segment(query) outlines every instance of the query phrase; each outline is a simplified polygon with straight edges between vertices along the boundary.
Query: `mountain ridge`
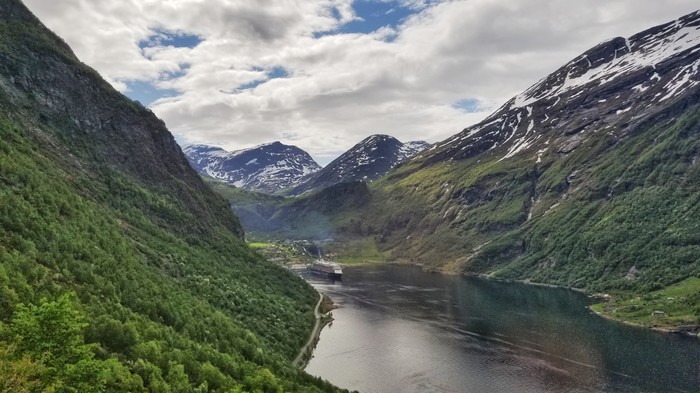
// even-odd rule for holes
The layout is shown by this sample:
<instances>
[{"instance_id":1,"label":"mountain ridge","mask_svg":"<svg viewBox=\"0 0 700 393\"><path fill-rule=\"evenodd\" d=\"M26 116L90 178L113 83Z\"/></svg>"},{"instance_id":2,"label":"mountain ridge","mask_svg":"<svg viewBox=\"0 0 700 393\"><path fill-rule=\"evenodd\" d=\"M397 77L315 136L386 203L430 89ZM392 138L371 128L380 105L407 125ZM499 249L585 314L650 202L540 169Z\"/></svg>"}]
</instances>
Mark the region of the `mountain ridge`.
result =
<instances>
[{"instance_id":1,"label":"mountain ridge","mask_svg":"<svg viewBox=\"0 0 700 393\"><path fill-rule=\"evenodd\" d=\"M289 191L289 195L298 195L309 191L323 189L341 183L360 181L371 182L380 178L392 169L429 146L426 141L415 141L404 143L391 136L383 134L374 134L362 140L319 171L306 177L300 184Z\"/></svg>"},{"instance_id":2,"label":"mountain ridge","mask_svg":"<svg viewBox=\"0 0 700 393\"><path fill-rule=\"evenodd\" d=\"M653 97L664 94L658 101L662 102L700 83L690 77L698 72L700 34L697 27L700 23L700 12L696 11L673 21L643 31L628 38L617 37L606 41L585 52L510 100L483 121L442 142L435 145L435 152L429 152L433 161L467 158L492 149L498 150L498 145L511 140L521 142L512 146L502 158L508 158L524 149L531 149L539 133L535 128L568 128L563 134L576 135L588 129L610 127L632 121L639 122L639 118L633 118L631 108L639 102L647 104L647 110L654 105ZM562 112L577 105L598 111L601 117L582 122L584 116L579 116L576 124L566 123L564 119L545 116L544 112ZM575 148L577 136L562 142L565 152L571 147ZM680 61L686 61L685 66L679 69L673 68ZM606 93L613 90L621 94L617 97Z\"/></svg>"},{"instance_id":3,"label":"mountain ridge","mask_svg":"<svg viewBox=\"0 0 700 393\"><path fill-rule=\"evenodd\" d=\"M301 183L305 177L322 169L307 152L295 146L285 145L277 141L245 149L230 152L218 147L206 145L189 145L183 150L192 166L201 174L247 190L270 193L276 193Z\"/></svg>"},{"instance_id":4,"label":"mountain ridge","mask_svg":"<svg viewBox=\"0 0 700 393\"><path fill-rule=\"evenodd\" d=\"M631 205L653 212L669 208L660 198L662 193L680 207L692 201L690 179L697 175L698 134L694 126L700 80L700 12L695 12L671 22L645 30L627 39L614 38L589 50L504 104L487 119L436 145L384 178L381 191L394 198L424 200L429 189L434 195L430 208L414 207L427 217L419 222L386 215L379 249L390 249L397 259L425 253L424 241L444 246L446 268L590 289L631 288L658 288L699 272L697 262L691 263L679 255L697 247L693 241L651 249L639 242L642 228L637 225L610 227L601 233L594 230L609 214L628 221L634 214ZM602 246L617 236L627 254L620 255L614 248L598 249L580 260L591 264L588 268L571 259L576 248L589 249L578 237ZM647 231L665 239L663 227L650 226ZM662 220L684 234L691 230L686 224L673 224ZM431 186L423 180L429 174L436 177ZM423 241L407 241L405 236L422 237ZM699 212L691 209L686 213L695 218ZM633 279L626 279L628 271L636 271ZM546 238L559 238L559 247ZM570 226L578 214L578 228ZM573 254L563 254L562 248Z\"/></svg>"}]
</instances>

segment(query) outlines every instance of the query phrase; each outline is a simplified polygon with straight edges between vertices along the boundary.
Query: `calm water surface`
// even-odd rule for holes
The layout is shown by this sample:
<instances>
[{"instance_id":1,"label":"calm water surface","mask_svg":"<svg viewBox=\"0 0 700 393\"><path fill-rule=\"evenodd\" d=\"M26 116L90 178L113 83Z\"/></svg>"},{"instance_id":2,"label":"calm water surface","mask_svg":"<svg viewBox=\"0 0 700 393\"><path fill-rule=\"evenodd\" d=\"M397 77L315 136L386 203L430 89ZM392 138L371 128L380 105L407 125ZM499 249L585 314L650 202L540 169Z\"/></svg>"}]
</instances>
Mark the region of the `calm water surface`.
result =
<instances>
[{"instance_id":1,"label":"calm water surface","mask_svg":"<svg viewBox=\"0 0 700 393\"><path fill-rule=\"evenodd\" d=\"M323 330L313 358L306 369L310 374L320 376L342 387L363 392L574 392L700 392L700 339L666 335L607 321L590 313L586 308L589 300L583 295L570 291L427 273L415 267L384 265L345 268L342 282L334 282L318 277L306 277L318 290L331 296L340 308L333 311L335 321Z\"/></svg>"}]
</instances>

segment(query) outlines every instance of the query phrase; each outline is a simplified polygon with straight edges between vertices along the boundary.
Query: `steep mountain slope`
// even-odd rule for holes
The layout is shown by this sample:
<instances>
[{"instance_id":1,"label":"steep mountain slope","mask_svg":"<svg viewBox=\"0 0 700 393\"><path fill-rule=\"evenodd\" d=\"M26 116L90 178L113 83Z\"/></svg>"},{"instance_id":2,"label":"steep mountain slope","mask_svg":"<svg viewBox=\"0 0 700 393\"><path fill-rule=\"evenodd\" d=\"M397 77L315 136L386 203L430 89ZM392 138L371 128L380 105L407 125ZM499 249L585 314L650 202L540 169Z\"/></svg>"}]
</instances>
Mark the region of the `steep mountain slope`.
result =
<instances>
[{"instance_id":1,"label":"steep mountain slope","mask_svg":"<svg viewBox=\"0 0 700 393\"><path fill-rule=\"evenodd\" d=\"M316 172L321 168L308 153L298 147L285 145L279 142L261 145L250 149L228 152L220 148L204 145L193 145L185 148L184 151L193 167L200 173L243 189L268 193L274 193L284 189L296 186L307 176Z\"/></svg>"},{"instance_id":2,"label":"steep mountain slope","mask_svg":"<svg viewBox=\"0 0 700 393\"><path fill-rule=\"evenodd\" d=\"M272 217L284 217L289 222L327 222L326 234L345 241L370 244L389 260L419 263L429 268L543 282L590 290L627 290L639 294L700 276L700 128L700 12L629 37L608 40L583 54L511 100L484 121L419 154L371 185L359 204L336 204L339 209L321 210L300 201L281 207ZM666 324L700 323L700 293L680 299L689 315L667 317ZM322 197L321 192L306 199Z\"/></svg>"},{"instance_id":3,"label":"steep mountain slope","mask_svg":"<svg viewBox=\"0 0 700 393\"><path fill-rule=\"evenodd\" d=\"M363 181L370 182L387 174L390 170L429 146L428 142L420 141L402 143L395 138L387 135L372 135L362 141L333 161L321 170L305 179L302 184L290 190L290 195L297 195L310 190L324 188L336 184L344 182Z\"/></svg>"},{"instance_id":4,"label":"steep mountain slope","mask_svg":"<svg viewBox=\"0 0 700 393\"><path fill-rule=\"evenodd\" d=\"M700 250L700 239L695 235L700 215L697 204L700 148L698 102L700 79L700 14L696 12L673 22L656 27L625 39L619 37L596 46L505 104L486 120L439 144L389 175L377 188L383 206L373 213L386 222L379 231L380 248L393 250L394 258L421 261L453 270L463 270L592 289L627 288L642 290L657 288L700 273L699 261L694 257ZM402 206L388 211L386 206Z\"/></svg>"},{"instance_id":5,"label":"steep mountain slope","mask_svg":"<svg viewBox=\"0 0 700 393\"><path fill-rule=\"evenodd\" d=\"M190 167L165 125L148 110L119 94L93 71L79 62L65 43L48 30L17 0L0 1L0 391L69 391L92 392L115 391L311 391L334 390L328 385L289 366L314 322L312 308L317 295L301 279L266 261L243 244L241 227L224 200L213 193Z\"/></svg>"},{"instance_id":6,"label":"steep mountain slope","mask_svg":"<svg viewBox=\"0 0 700 393\"><path fill-rule=\"evenodd\" d=\"M438 145L426 155L426 162L466 159L489 151L488 157L500 154L499 159L504 160L514 156L528 154L540 163L543 157L552 154L564 155L572 152L593 133L610 132L622 139L627 131L644 122L647 118L691 91L700 83L697 78L700 37L698 14L694 13L670 23L653 28L628 38L618 37L602 43L581 55L511 100L480 124L469 128Z\"/></svg>"}]
</instances>

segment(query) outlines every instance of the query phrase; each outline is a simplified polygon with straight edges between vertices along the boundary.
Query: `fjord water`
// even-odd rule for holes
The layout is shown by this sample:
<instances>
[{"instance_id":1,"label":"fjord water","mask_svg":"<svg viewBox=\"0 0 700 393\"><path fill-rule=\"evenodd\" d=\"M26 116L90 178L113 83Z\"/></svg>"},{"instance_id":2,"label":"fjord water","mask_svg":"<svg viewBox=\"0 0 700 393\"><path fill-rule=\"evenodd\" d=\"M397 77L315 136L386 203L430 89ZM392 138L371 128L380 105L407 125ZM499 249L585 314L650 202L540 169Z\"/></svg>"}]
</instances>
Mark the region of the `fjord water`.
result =
<instances>
[{"instance_id":1,"label":"fjord water","mask_svg":"<svg viewBox=\"0 0 700 393\"><path fill-rule=\"evenodd\" d=\"M335 322L325 328L306 371L344 388L366 392L596 392L602 391L621 392L696 392L700 390L700 342L697 338L663 334L602 319L587 310L588 297L574 291L428 273L411 266L382 265L344 268L343 281L331 281L317 277L306 277L318 290L329 295L340 308L333 311Z\"/></svg>"}]
</instances>

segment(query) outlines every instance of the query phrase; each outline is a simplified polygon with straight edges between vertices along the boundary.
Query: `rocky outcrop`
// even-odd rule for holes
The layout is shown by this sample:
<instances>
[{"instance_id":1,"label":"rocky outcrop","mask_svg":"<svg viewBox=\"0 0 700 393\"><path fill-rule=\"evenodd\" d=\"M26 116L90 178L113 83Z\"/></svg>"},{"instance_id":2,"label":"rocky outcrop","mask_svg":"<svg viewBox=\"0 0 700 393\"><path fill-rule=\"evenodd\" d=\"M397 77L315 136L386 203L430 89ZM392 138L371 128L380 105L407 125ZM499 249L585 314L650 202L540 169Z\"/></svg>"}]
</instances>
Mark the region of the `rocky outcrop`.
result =
<instances>
[{"instance_id":1,"label":"rocky outcrop","mask_svg":"<svg viewBox=\"0 0 700 393\"><path fill-rule=\"evenodd\" d=\"M165 190L196 216L188 230L195 230L213 223L223 224L232 231L243 234L235 216L228 210L225 202L207 187L188 163L186 158L163 122L147 109L116 91L93 70L81 63L62 40L45 28L20 2L0 3L0 15L9 20L2 32L8 47L0 52L0 91L14 107L5 109L35 118L37 127L25 130L47 146L47 152L76 170L107 177L110 170L128 176L141 184ZM61 130L57 134L47 130Z\"/></svg>"}]
</instances>

